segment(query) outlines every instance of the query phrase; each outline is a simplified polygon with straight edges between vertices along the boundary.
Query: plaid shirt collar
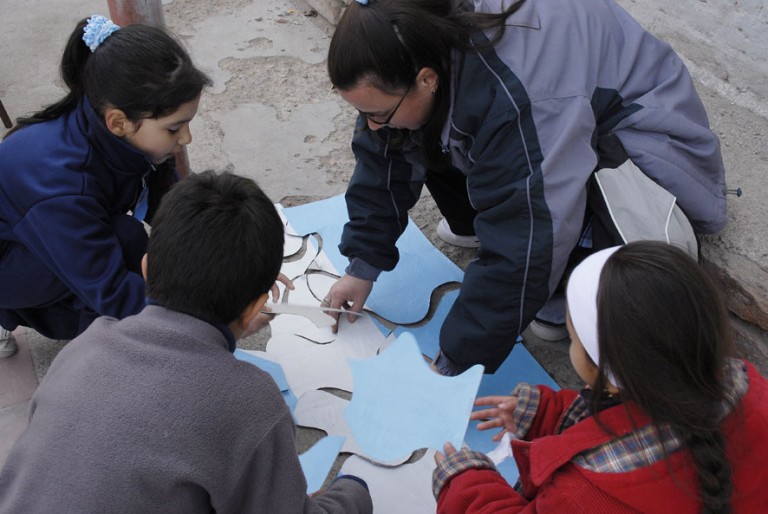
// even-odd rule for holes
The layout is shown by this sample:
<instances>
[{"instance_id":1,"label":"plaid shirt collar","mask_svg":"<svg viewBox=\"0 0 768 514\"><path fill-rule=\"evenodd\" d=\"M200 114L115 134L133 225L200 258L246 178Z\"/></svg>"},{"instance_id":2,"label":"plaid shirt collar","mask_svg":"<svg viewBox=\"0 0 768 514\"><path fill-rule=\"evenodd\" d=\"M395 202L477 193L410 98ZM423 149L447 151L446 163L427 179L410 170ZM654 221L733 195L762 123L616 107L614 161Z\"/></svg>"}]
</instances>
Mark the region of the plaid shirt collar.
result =
<instances>
[{"instance_id":1,"label":"plaid shirt collar","mask_svg":"<svg viewBox=\"0 0 768 514\"><path fill-rule=\"evenodd\" d=\"M624 435L593 448L581 452L571 459L578 466L591 471L609 473L621 473L633 471L659 461L683 447L684 441L674 433L672 429L664 424L648 424ZM721 418L725 418L739 402L748 389L748 381L746 365L742 361L730 359L727 366L727 379L730 384L726 389L727 397L721 408ZM557 432L562 432L590 415L589 408L584 398L581 394L565 412Z\"/></svg>"}]
</instances>

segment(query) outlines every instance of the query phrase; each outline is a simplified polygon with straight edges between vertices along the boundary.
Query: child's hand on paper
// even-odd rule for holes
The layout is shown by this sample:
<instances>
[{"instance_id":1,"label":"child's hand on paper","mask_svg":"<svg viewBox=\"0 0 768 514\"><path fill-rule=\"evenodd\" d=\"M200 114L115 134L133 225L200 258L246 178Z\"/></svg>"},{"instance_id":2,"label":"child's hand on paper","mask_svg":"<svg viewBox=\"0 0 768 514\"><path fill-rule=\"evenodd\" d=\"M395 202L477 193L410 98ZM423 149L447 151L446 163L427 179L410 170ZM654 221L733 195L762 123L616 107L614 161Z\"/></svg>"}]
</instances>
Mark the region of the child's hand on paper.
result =
<instances>
[{"instance_id":1,"label":"child's hand on paper","mask_svg":"<svg viewBox=\"0 0 768 514\"><path fill-rule=\"evenodd\" d=\"M250 324L246 330L242 335L241 338L246 338L258 332L267 326L274 317L274 315L269 313L271 310L268 304L265 304L262 308L260 313ZM280 299L280 290L277 283L278 282L282 283L288 290L294 290L295 287L290 279L282 273L279 273L276 283L270 288L270 293L272 302L275 303Z\"/></svg>"},{"instance_id":2,"label":"child's hand on paper","mask_svg":"<svg viewBox=\"0 0 768 514\"><path fill-rule=\"evenodd\" d=\"M487 396L476 399L475 406L479 407L484 406L490 406L490 408L474 411L469 418L472 420L481 420L477 427L480 430L485 430L497 428L503 429L493 436L492 440L498 442L506 432L514 433L517 427L514 421L513 413L517 405L518 398L514 396Z\"/></svg>"},{"instance_id":3,"label":"child's hand on paper","mask_svg":"<svg viewBox=\"0 0 768 514\"><path fill-rule=\"evenodd\" d=\"M437 450L435 454L434 459L436 464L439 465L442 461L456 453L456 448L449 442L444 443L444 449L445 455Z\"/></svg>"},{"instance_id":4,"label":"child's hand on paper","mask_svg":"<svg viewBox=\"0 0 768 514\"><path fill-rule=\"evenodd\" d=\"M280 291L277 282L282 283L286 288L290 290L296 289L292 282L287 276L282 273L279 273L276 283L272 286L270 290L273 303L277 303L280 298Z\"/></svg>"}]
</instances>

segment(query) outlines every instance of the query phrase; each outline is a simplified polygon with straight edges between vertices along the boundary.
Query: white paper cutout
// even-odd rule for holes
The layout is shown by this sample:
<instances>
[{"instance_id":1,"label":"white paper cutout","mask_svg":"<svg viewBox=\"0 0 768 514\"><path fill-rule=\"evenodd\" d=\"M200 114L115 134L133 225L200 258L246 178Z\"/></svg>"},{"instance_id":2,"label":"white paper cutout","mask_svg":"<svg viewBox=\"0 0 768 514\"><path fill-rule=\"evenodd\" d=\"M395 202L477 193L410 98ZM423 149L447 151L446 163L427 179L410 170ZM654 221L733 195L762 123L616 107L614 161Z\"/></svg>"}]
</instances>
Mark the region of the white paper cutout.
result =
<instances>
[{"instance_id":1,"label":"white paper cutout","mask_svg":"<svg viewBox=\"0 0 768 514\"><path fill-rule=\"evenodd\" d=\"M294 414L297 424L302 426L320 429L330 435L344 436L346 438L341 452L353 453L384 466L396 466L404 463L409 459L410 455L398 460L389 462L378 462L365 454L355 440L343 416L343 412L349 401L328 392L320 390L306 392L300 397Z\"/></svg>"},{"instance_id":2,"label":"white paper cutout","mask_svg":"<svg viewBox=\"0 0 768 514\"><path fill-rule=\"evenodd\" d=\"M329 326L321 327L317 326L307 319L301 316L283 314L275 316L270 322L270 326L273 336L280 334L295 334L314 342L321 344L329 343L336 339L336 335ZM310 275L303 275L293 281L295 289L287 291L287 303L291 304L320 305L320 300L313 296L308 286L307 279ZM333 320L330 316L326 316L331 322L333 325ZM269 304L271 309L275 304Z\"/></svg>"},{"instance_id":3,"label":"white paper cutout","mask_svg":"<svg viewBox=\"0 0 768 514\"><path fill-rule=\"evenodd\" d=\"M416 462L392 468L377 465L354 455L347 459L341 469L341 473L355 475L366 481L372 498L374 514L417 514L434 513L436 509L436 502L432 493L432 472L435 467L434 458L435 450L428 450L423 457Z\"/></svg>"},{"instance_id":4,"label":"white paper cutout","mask_svg":"<svg viewBox=\"0 0 768 514\"><path fill-rule=\"evenodd\" d=\"M311 390L325 388L336 388L351 392L353 385L349 359L362 359L374 356L385 339L368 318L360 318L354 323L349 322L342 316L337 337L333 342L322 345L313 343L296 335L284 333L274 335L267 344L267 352L276 356L281 363L287 380L292 391L299 397Z\"/></svg>"}]
</instances>

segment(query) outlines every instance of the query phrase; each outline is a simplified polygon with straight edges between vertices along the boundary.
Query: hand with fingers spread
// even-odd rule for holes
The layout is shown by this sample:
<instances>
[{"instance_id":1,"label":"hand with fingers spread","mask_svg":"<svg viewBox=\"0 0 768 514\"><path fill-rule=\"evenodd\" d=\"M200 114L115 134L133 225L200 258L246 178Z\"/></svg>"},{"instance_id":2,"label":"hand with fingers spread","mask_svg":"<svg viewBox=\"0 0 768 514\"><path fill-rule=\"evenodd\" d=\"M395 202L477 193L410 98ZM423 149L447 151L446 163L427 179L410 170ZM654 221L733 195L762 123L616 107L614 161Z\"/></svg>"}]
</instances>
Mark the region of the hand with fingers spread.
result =
<instances>
[{"instance_id":1,"label":"hand with fingers spread","mask_svg":"<svg viewBox=\"0 0 768 514\"><path fill-rule=\"evenodd\" d=\"M472 420L484 420L476 426L480 430L487 430L497 428L503 429L493 436L494 441L500 441L504 434L508 432L514 434L517 428L513 415L514 410L517 406L518 400L517 396L487 396L476 399L474 406L481 407L485 406L490 408L474 411L469 418Z\"/></svg>"},{"instance_id":2,"label":"hand with fingers spread","mask_svg":"<svg viewBox=\"0 0 768 514\"><path fill-rule=\"evenodd\" d=\"M338 309L344 309L354 313L358 313L362 312L365 302L370 294L373 286L373 281L357 278L350 275L344 275L337 281L333 285L323 301L323 306ZM337 332L338 328L339 312L328 312L328 314L335 319L337 323L333 327L333 333ZM347 316L350 322L354 322L358 316L351 314Z\"/></svg>"}]
</instances>

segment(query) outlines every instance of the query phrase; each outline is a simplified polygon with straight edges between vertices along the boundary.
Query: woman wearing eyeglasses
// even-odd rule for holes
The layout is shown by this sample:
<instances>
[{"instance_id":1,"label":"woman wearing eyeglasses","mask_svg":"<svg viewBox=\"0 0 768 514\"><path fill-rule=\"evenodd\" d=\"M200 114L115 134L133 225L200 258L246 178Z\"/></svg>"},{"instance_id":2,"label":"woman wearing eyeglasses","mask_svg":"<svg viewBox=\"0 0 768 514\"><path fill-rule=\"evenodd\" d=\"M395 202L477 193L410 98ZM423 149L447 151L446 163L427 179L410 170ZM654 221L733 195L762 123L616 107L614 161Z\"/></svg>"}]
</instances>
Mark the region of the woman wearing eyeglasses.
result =
<instances>
[{"instance_id":1,"label":"woman wearing eyeglasses","mask_svg":"<svg viewBox=\"0 0 768 514\"><path fill-rule=\"evenodd\" d=\"M593 218L587 208L587 182L600 163L620 162L628 157L645 174L677 197L677 202L697 233L714 233L723 228L726 220L724 173L719 144L685 66L671 48L645 31L614 0L480 0L461 2L446 0L359 0L348 5L332 38L328 58L329 78L344 100L360 111L352 147L358 161L346 195L350 220L345 227L340 248L351 264L327 294L332 306L360 311L379 273L394 268L399 258L395 243L406 226L408 213L426 184L443 216L437 234L452 245L479 247L477 258L467 267L462 290L441 330L440 348L435 365L442 374L457 374L477 362L493 373L508 355L518 335L537 317L538 327L563 322L564 307L554 299L570 261L597 249L603 242L592 241Z\"/></svg>"}]
</instances>

